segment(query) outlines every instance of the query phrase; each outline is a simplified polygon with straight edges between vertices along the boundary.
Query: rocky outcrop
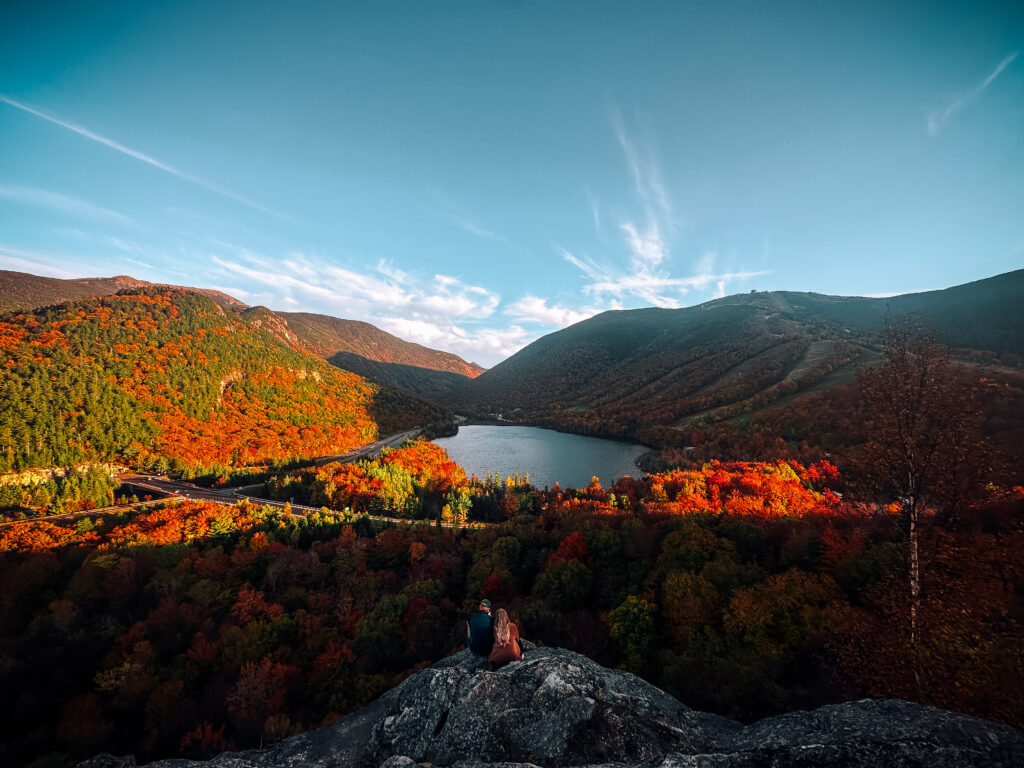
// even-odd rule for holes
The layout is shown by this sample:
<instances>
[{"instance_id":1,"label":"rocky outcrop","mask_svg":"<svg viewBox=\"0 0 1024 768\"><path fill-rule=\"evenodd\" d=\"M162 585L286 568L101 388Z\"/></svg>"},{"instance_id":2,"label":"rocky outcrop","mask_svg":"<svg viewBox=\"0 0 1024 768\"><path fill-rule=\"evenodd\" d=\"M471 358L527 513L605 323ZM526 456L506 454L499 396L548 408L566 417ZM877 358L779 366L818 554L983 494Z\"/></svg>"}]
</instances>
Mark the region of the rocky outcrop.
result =
<instances>
[{"instance_id":1,"label":"rocky outcrop","mask_svg":"<svg viewBox=\"0 0 1024 768\"><path fill-rule=\"evenodd\" d=\"M530 647L522 660L492 672L488 664L464 651L414 675L370 705L326 727L285 740L265 750L223 754L205 764L172 759L151 764L151 768L183 768L190 765L212 768L328 767L335 768L415 768L419 764L465 768L561 767L566 766L670 768L762 768L785 766L920 766L929 768L1024 765L1024 733L1008 726L900 700L861 700L769 718L747 726L719 716L694 711L661 690L628 673L604 668L586 657L566 650ZM103 755L81 764L79 768L131 768L135 760Z\"/></svg>"}]
</instances>

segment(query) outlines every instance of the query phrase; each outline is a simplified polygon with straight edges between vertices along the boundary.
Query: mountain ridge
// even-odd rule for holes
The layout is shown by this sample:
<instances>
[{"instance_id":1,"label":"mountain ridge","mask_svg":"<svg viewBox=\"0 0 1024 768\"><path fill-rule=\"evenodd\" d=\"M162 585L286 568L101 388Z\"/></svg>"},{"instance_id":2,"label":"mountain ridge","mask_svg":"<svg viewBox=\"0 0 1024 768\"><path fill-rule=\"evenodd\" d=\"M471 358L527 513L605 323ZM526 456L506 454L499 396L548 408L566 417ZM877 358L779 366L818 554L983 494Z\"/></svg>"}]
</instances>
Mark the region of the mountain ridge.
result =
<instances>
[{"instance_id":1,"label":"mountain ridge","mask_svg":"<svg viewBox=\"0 0 1024 768\"><path fill-rule=\"evenodd\" d=\"M124 275L112 277L64 279L43 277L25 273L0 270L0 313L41 308L73 300L114 295L123 290L154 288L178 289L207 296L225 310L261 321L289 346L302 345L313 354L344 370L417 396L432 398L457 386L462 379L478 376L484 369L451 353L433 349L401 339L366 322L307 312L279 312L257 305L251 306L221 291L195 287L153 283Z\"/></svg>"},{"instance_id":2,"label":"mountain ridge","mask_svg":"<svg viewBox=\"0 0 1024 768\"><path fill-rule=\"evenodd\" d=\"M245 303L219 290L150 282L126 275L108 277L94 277L63 279L40 276L19 272L0 270L0 313L26 309L35 309L72 300L113 295L124 289L149 288L178 288L208 296L224 308L248 308Z\"/></svg>"},{"instance_id":3,"label":"mountain ridge","mask_svg":"<svg viewBox=\"0 0 1024 768\"><path fill-rule=\"evenodd\" d=\"M740 294L681 309L648 308L605 312L536 340L441 401L458 412L481 418L498 413L505 420L639 439L656 445L677 440L670 432L751 416L772 404L854 379L855 365L871 364L881 358L878 337L888 317L914 316L965 363L990 363L1016 371L1024 365L1024 320L1018 301L1024 294L1024 269L942 290L884 298L844 297L786 291Z\"/></svg>"},{"instance_id":4,"label":"mountain ridge","mask_svg":"<svg viewBox=\"0 0 1024 768\"><path fill-rule=\"evenodd\" d=\"M201 292L144 286L109 296L77 300L0 317L0 343L8 358L0 372L0 467L4 470L111 460L166 470L168 462L188 471L215 471L340 453L377 438L379 428L389 433L440 419L442 409L332 366L305 349L275 314L263 307L229 312Z\"/></svg>"},{"instance_id":5,"label":"mountain ridge","mask_svg":"<svg viewBox=\"0 0 1024 768\"><path fill-rule=\"evenodd\" d=\"M473 363L467 362L455 355L401 339L364 321L349 320L316 313L276 312L287 320L290 328L298 334L312 351L327 359L340 352L348 352L376 362L401 364L458 374L470 378L480 375L485 369Z\"/></svg>"}]
</instances>

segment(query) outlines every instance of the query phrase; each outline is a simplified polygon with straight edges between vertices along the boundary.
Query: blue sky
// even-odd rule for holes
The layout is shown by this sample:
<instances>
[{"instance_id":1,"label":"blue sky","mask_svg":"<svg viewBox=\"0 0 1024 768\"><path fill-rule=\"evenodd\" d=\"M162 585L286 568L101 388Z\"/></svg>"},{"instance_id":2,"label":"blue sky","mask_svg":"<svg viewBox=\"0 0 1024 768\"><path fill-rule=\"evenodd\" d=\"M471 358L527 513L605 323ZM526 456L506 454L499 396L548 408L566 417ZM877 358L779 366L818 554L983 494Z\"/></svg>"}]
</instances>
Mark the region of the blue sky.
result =
<instances>
[{"instance_id":1,"label":"blue sky","mask_svg":"<svg viewBox=\"0 0 1024 768\"><path fill-rule=\"evenodd\" d=\"M154 281L219 288L251 304L366 320L398 335L490 366L539 336L607 308L693 305L727 293L782 289L849 295L876 295L942 288L1022 267L1024 253L1024 3L829 3L483 2L265 3L249 2L82 3L7 2L0 6L0 268L60 277L126 274Z\"/></svg>"}]
</instances>

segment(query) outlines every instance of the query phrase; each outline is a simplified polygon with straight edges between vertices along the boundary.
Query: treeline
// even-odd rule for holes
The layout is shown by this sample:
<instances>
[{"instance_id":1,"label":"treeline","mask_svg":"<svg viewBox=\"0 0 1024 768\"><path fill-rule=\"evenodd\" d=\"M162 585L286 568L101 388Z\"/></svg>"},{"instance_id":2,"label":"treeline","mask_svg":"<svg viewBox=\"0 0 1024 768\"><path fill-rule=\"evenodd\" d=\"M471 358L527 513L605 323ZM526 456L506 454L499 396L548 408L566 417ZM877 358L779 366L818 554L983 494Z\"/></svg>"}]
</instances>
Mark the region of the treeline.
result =
<instances>
[{"instance_id":1,"label":"treeline","mask_svg":"<svg viewBox=\"0 0 1024 768\"><path fill-rule=\"evenodd\" d=\"M726 420L741 418L824 383L827 377L840 376L864 355L864 347L843 331L809 322L787 319L777 306L763 312L752 306L731 306L709 311L697 309L666 312L645 310L592 319L538 341L498 367L461 388L453 405L457 410L481 417L501 412L504 419L582 433L633 439L662 448L680 444L676 426L692 424L702 429Z\"/></svg>"},{"instance_id":2,"label":"treeline","mask_svg":"<svg viewBox=\"0 0 1024 768\"><path fill-rule=\"evenodd\" d=\"M0 317L0 348L6 361L0 368L0 473L30 467L63 466L115 459L141 469L223 473L235 468L340 453L388 433L443 418L443 410L370 383L295 348L255 313L233 316L199 293L153 288Z\"/></svg>"},{"instance_id":3,"label":"treeline","mask_svg":"<svg viewBox=\"0 0 1024 768\"><path fill-rule=\"evenodd\" d=\"M76 512L106 506L114 502L114 492L120 487L120 483L110 475L108 470L100 466L92 465L80 468L70 467L54 472L44 480L22 484L0 484L0 517L8 518Z\"/></svg>"},{"instance_id":4,"label":"treeline","mask_svg":"<svg viewBox=\"0 0 1024 768\"><path fill-rule=\"evenodd\" d=\"M378 494L380 510L398 514L463 493L471 501L465 513L502 522L461 532L429 523L399 528L329 511L295 519L269 509L184 503L141 514L64 523L26 522L0 528L0 645L7 660L0 670L3 759L8 764L69 765L98 751L135 754L140 761L172 756L207 757L224 749L254 747L322 724L378 696L409 674L463 646L465 615L483 595L508 609L528 640L574 648L606 664L636 671L690 705L745 719L862 695L897 695L1024 726L1023 499L993 500L961 513L954 525L927 520L921 542L924 593L916 646L908 643L903 533L897 511L848 504L829 489L839 481L830 463L716 464L582 489L541 491L521 483L472 483L452 470L441 449L422 444L402 448L376 464L409 474L412 494L395 494L376 469L360 467L365 499ZM354 508L336 468L322 468L302 480L329 505Z\"/></svg>"}]
</instances>

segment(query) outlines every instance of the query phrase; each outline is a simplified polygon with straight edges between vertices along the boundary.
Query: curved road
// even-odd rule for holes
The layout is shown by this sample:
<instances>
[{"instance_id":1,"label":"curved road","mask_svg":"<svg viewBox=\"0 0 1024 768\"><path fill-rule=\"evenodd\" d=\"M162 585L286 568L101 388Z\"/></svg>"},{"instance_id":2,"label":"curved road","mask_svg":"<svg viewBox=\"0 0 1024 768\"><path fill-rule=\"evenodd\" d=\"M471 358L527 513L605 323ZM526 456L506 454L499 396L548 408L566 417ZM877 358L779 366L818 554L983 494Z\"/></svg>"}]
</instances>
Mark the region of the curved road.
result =
<instances>
[{"instance_id":1,"label":"curved road","mask_svg":"<svg viewBox=\"0 0 1024 768\"><path fill-rule=\"evenodd\" d=\"M182 481L151 475L126 474L118 477L122 483L162 497L176 497L192 500L198 500L234 506L242 499L247 499L254 504L284 508L286 502L255 497L240 493L234 489L216 489L204 487ZM393 435L363 446L347 453L314 459L314 466L322 466L330 462L351 463L359 460L376 458L385 448L393 448L418 435L422 431L417 429ZM119 513L129 509L155 503L155 501L143 502L99 508L67 514L0 522L0 525L43 520L72 519L79 517ZM370 515L364 515L370 519L399 523L433 523L433 521ZM292 516L303 516L310 512L319 512L320 508L296 504L290 504ZM443 527L467 528L486 527L486 523L467 523L462 525L442 524Z\"/></svg>"}]
</instances>

